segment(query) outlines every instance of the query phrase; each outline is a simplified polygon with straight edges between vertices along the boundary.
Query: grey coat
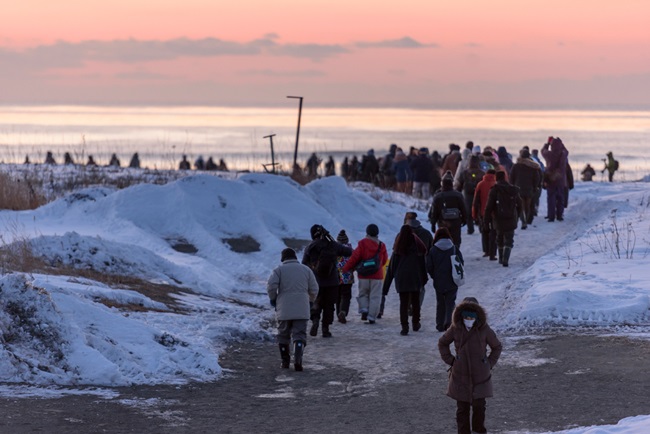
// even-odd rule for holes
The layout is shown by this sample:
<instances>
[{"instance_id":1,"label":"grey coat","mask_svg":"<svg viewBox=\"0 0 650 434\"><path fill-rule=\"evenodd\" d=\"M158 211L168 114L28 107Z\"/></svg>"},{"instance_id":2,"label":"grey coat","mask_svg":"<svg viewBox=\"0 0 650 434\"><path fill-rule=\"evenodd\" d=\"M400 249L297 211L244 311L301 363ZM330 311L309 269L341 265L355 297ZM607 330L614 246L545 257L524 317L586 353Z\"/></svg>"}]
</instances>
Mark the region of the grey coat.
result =
<instances>
[{"instance_id":1,"label":"grey coat","mask_svg":"<svg viewBox=\"0 0 650 434\"><path fill-rule=\"evenodd\" d=\"M314 301L318 292L319 287L313 272L310 268L305 265L301 264L295 259L290 259L284 261L281 265L274 269L269 278L267 284L267 290L270 300L276 302L276 314L278 320L305 320L310 318L310 302Z\"/></svg>"}]
</instances>

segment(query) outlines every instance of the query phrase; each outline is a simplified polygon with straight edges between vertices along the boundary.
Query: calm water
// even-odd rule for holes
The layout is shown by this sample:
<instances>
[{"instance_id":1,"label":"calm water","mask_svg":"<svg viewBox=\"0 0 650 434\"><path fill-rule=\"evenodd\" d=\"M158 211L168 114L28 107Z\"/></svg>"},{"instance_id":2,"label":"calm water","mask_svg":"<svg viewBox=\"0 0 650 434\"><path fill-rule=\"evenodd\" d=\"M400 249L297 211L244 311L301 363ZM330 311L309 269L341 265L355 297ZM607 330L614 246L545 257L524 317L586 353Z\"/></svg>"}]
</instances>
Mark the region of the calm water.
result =
<instances>
[{"instance_id":1,"label":"calm water","mask_svg":"<svg viewBox=\"0 0 650 434\"><path fill-rule=\"evenodd\" d=\"M66 150L78 161L84 163L90 153L99 164L106 164L114 151L126 165L134 152L138 152L144 167L165 169L176 168L183 153L192 161L199 155L225 160L231 169L261 171L263 163L271 163L270 140L263 137L274 133L273 142L277 161L287 170L292 163L299 108L295 107L283 108L159 107L0 106L0 162L22 163L27 154L32 162L42 162L49 149L60 163ZM612 150L622 166L616 180L636 180L650 173L650 161L647 156L650 143L650 111L447 110L313 108L305 104L302 113L298 160L303 164L313 151L324 157L333 155L338 164L344 156L361 155L373 147L377 156L384 155L392 142L407 150L411 146L424 147L446 153L451 142L463 145L468 139L481 146L505 146L514 156L523 145L539 149L549 135L561 137L569 150L572 167L576 173L588 162L598 170L602 168L606 152Z\"/></svg>"}]
</instances>

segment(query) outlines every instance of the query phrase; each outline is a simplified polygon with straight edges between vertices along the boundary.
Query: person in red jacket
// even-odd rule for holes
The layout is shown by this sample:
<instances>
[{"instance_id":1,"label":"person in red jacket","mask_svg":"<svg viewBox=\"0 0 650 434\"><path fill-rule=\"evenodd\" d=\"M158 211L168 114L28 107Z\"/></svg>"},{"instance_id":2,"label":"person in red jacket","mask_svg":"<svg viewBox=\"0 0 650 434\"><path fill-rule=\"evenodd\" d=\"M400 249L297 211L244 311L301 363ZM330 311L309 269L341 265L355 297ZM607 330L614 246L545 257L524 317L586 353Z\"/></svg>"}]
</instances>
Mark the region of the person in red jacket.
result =
<instances>
[{"instance_id":1,"label":"person in red jacket","mask_svg":"<svg viewBox=\"0 0 650 434\"><path fill-rule=\"evenodd\" d=\"M485 224L485 209L488 201L489 191L496 183L496 171L493 169L489 169L486 174L477 185L474 196L472 208L472 218L476 221L481 233L482 239L483 257L489 257L490 260L496 260L496 229L489 223Z\"/></svg>"},{"instance_id":2,"label":"person in red jacket","mask_svg":"<svg viewBox=\"0 0 650 434\"><path fill-rule=\"evenodd\" d=\"M387 251L385 245L378 238L379 229L376 224L369 224L366 229L366 237L359 241L358 245L341 271L346 272L353 271L358 264L364 261L373 258L379 251L379 261L380 265L379 269L376 273L364 276L358 274L358 290L359 294L357 298L362 320L367 321L367 324L374 324L380 309L384 272L384 267L388 259Z\"/></svg>"}]
</instances>

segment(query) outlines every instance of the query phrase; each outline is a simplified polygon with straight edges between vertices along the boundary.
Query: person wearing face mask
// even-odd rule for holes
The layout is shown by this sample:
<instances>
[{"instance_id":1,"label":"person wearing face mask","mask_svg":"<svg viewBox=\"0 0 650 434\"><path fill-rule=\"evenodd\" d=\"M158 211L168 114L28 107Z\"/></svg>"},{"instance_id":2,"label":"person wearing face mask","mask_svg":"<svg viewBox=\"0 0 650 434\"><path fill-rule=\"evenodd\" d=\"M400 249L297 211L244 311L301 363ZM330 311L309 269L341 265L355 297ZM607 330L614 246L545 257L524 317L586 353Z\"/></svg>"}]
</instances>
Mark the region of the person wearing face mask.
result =
<instances>
[{"instance_id":1,"label":"person wearing face mask","mask_svg":"<svg viewBox=\"0 0 650 434\"><path fill-rule=\"evenodd\" d=\"M498 360L502 350L502 345L495 333L488 324L486 312L474 297L468 297L455 307L452 317L452 326L439 338L438 347L442 360L450 366L450 372L447 395L457 401L456 417L458 430L458 434L487 433L485 425L486 398L494 396L491 378L491 372ZM454 354L449 348L454 343ZM470 418L470 409L474 412Z\"/></svg>"}]
</instances>

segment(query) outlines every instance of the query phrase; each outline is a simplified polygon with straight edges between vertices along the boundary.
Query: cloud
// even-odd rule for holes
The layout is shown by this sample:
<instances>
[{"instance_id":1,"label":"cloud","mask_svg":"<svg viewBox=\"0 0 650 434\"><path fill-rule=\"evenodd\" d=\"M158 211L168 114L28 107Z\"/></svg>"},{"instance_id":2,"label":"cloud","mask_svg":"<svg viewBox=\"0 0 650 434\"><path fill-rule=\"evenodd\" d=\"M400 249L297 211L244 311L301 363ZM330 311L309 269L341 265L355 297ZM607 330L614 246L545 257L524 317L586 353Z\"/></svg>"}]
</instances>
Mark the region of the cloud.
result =
<instances>
[{"instance_id":1,"label":"cloud","mask_svg":"<svg viewBox=\"0 0 650 434\"><path fill-rule=\"evenodd\" d=\"M290 77L303 78L324 77L327 75L324 71L318 70L309 70L287 71L282 71L267 69L260 69L256 70L246 70L239 72L243 75L250 76L278 77Z\"/></svg>"},{"instance_id":2,"label":"cloud","mask_svg":"<svg viewBox=\"0 0 650 434\"><path fill-rule=\"evenodd\" d=\"M438 47L438 44L423 44L414 39L410 37L404 37L400 39L387 40L371 42L359 42L355 45L360 48L434 48Z\"/></svg>"},{"instance_id":3,"label":"cloud","mask_svg":"<svg viewBox=\"0 0 650 434\"><path fill-rule=\"evenodd\" d=\"M279 44L271 48L270 52L276 55L304 58L308 58L314 60L321 60L324 58L346 53L350 50L341 45L300 44L287 44L281 45Z\"/></svg>"}]
</instances>

